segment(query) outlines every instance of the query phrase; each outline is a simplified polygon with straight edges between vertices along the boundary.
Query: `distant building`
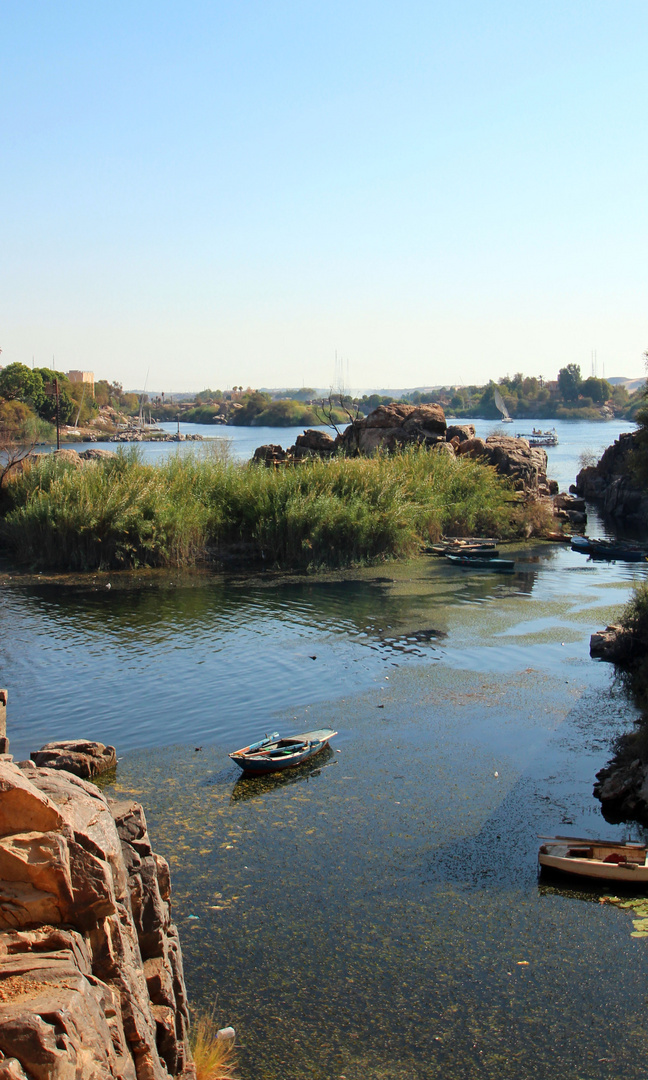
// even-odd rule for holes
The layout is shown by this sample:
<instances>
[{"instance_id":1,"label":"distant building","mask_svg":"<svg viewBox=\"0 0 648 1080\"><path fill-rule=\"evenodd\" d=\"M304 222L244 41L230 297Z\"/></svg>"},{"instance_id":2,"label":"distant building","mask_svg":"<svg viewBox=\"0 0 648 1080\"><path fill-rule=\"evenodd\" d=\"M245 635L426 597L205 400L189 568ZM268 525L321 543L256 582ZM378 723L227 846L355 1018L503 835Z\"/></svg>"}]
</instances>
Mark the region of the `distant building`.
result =
<instances>
[{"instance_id":1,"label":"distant building","mask_svg":"<svg viewBox=\"0 0 648 1080\"><path fill-rule=\"evenodd\" d=\"M71 370L66 374L71 383L84 383L88 385L93 396L94 396L94 372L77 370Z\"/></svg>"}]
</instances>

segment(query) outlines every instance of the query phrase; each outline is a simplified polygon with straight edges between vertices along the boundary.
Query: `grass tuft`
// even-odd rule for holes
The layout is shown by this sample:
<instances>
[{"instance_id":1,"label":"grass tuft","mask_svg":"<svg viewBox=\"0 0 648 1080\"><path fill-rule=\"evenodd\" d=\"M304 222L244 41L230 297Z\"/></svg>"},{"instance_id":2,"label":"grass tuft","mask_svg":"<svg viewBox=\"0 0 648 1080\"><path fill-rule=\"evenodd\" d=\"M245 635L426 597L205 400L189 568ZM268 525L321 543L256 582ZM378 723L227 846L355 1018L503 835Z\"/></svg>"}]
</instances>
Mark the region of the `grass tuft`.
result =
<instances>
[{"instance_id":1,"label":"grass tuft","mask_svg":"<svg viewBox=\"0 0 648 1080\"><path fill-rule=\"evenodd\" d=\"M218 1039L216 1022L211 1014L203 1013L194 1020L191 1027L190 1042L192 1054L196 1068L197 1080L237 1080L237 1060L235 1044L233 1041Z\"/></svg>"}]
</instances>

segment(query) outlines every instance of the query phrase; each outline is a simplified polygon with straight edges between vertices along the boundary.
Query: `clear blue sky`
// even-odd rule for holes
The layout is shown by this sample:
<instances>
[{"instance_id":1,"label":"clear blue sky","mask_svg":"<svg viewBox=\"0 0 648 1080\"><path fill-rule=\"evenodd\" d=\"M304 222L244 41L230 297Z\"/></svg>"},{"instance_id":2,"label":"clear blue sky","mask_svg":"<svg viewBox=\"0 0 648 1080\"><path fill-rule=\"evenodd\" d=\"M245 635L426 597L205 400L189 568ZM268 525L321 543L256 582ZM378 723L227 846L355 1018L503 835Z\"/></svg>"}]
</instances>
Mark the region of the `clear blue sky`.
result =
<instances>
[{"instance_id":1,"label":"clear blue sky","mask_svg":"<svg viewBox=\"0 0 648 1080\"><path fill-rule=\"evenodd\" d=\"M347 362L351 386L406 386L479 381L520 370L553 378L560 366L575 361L589 375L592 348L598 351L599 374L640 376L648 338L648 4L645 0L398 0L290 0L46 2L4 0L0 12L0 186L0 360L82 368L141 389L149 367L149 388L175 390L233 385L329 385L335 377L335 350Z\"/></svg>"}]
</instances>

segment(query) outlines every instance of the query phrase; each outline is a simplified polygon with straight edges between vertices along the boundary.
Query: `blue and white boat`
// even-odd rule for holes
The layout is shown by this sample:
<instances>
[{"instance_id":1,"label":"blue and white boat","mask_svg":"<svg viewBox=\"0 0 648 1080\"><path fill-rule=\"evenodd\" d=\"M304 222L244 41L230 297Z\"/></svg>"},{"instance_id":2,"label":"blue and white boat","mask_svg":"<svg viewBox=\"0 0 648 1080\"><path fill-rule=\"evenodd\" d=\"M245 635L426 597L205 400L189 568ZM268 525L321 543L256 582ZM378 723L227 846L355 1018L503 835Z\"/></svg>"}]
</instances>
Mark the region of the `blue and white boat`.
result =
<instances>
[{"instance_id":1,"label":"blue and white boat","mask_svg":"<svg viewBox=\"0 0 648 1080\"><path fill-rule=\"evenodd\" d=\"M312 758L326 747L329 741L337 732L329 728L323 728L298 735L280 738L278 731L260 740L228 755L248 775L263 775L295 767Z\"/></svg>"}]
</instances>

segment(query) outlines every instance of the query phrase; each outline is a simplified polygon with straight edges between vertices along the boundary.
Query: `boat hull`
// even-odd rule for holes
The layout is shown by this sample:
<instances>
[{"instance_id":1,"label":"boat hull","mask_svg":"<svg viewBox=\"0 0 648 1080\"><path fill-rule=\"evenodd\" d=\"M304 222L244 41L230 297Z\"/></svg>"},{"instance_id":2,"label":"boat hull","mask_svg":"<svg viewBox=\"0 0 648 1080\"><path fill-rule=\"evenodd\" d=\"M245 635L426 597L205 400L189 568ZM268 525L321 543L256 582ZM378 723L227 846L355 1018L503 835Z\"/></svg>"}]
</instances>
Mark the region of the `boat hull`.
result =
<instances>
[{"instance_id":1,"label":"boat hull","mask_svg":"<svg viewBox=\"0 0 648 1080\"><path fill-rule=\"evenodd\" d=\"M619 881L635 885L648 884L648 866L639 864L619 865L592 859L559 856L541 852L538 857L541 867L561 871L568 874L590 879Z\"/></svg>"},{"instance_id":2,"label":"boat hull","mask_svg":"<svg viewBox=\"0 0 648 1080\"><path fill-rule=\"evenodd\" d=\"M623 544L619 545L611 541L599 539L593 539L586 537L576 536L571 539L572 550L596 559L612 561L641 562L646 561L647 555L644 549L631 547Z\"/></svg>"},{"instance_id":3,"label":"boat hull","mask_svg":"<svg viewBox=\"0 0 648 1080\"><path fill-rule=\"evenodd\" d=\"M243 770L244 774L252 776L262 776L295 768L319 754L328 745L329 741L337 732L332 729L320 729L284 740L269 738L230 754L230 758ZM288 752L291 744L295 744L295 752ZM279 747L282 751L277 754Z\"/></svg>"},{"instance_id":4,"label":"boat hull","mask_svg":"<svg viewBox=\"0 0 648 1080\"><path fill-rule=\"evenodd\" d=\"M258 776L278 772L297 767L315 756L325 748L327 742L323 741L317 744L313 744L304 750L283 759L276 759L256 760L241 758L231 755L236 764L247 774Z\"/></svg>"},{"instance_id":5,"label":"boat hull","mask_svg":"<svg viewBox=\"0 0 648 1080\"><path fill-rule=\"evenodd\" d=\"M497 558L490 558L478 556L446 554L446 558L454 564L464 568L481 569L486 569L497 572L512 573L514 570L514 561Z\"/></svg>"}]
</instances>

